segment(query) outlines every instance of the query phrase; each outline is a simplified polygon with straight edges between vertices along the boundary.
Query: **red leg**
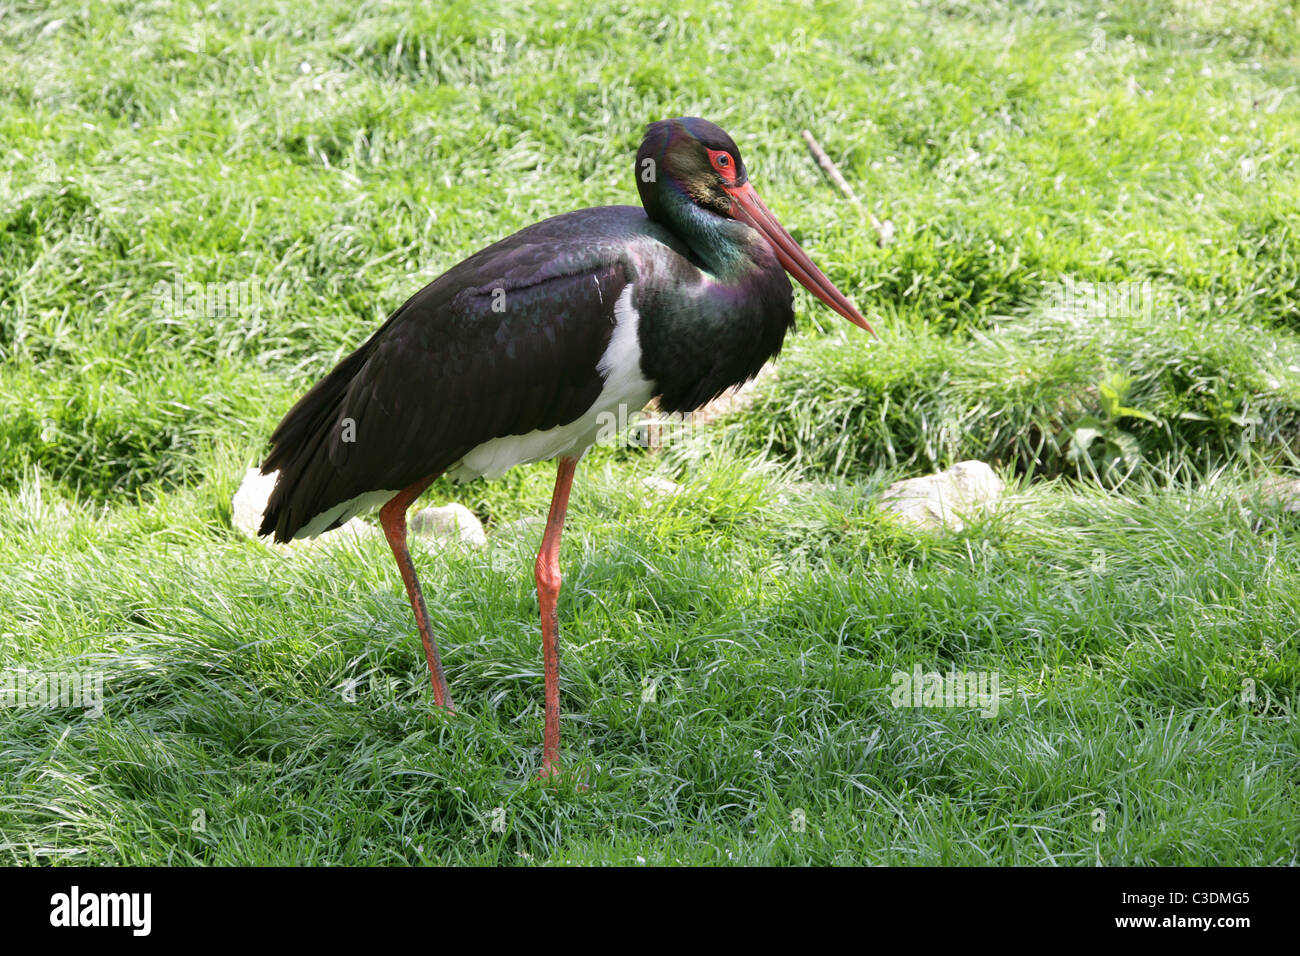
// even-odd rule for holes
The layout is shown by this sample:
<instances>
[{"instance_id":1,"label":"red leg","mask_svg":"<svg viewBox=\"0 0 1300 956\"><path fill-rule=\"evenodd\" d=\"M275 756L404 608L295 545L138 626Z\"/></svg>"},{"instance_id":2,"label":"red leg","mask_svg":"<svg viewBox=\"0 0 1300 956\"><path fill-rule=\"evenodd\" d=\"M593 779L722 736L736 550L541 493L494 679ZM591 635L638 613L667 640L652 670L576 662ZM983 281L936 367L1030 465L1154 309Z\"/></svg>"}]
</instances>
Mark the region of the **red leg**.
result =
<instances>
[{"instance_id":1,"label":"red leg","mask_svg":"<svg viewBox=\"0 0 1300 956\"><path fill-rule=\"evenodd\" d=\"M557 599L562 579L558 560L561 536L577 459L565 457L558 460L557 475L550 511L535 569L542 629L545 678L545 726L543 762L539 777L544 778L559 775L559 700Z\"/></svg>"},{"instance_id":2,"label":"red leg","mask_svg":"<svg viewBox=\"0 0 1300 956\"><path fill-rule=\"evenodd\" d=\"M409 507L437 476L433 475L412 485L388 501L380 511L381 525L398 564L423 643L436 705L454 712L438 650L431 631L427 609L407 545L407 530L406 513Z\"/></svg>"}]
</instances>

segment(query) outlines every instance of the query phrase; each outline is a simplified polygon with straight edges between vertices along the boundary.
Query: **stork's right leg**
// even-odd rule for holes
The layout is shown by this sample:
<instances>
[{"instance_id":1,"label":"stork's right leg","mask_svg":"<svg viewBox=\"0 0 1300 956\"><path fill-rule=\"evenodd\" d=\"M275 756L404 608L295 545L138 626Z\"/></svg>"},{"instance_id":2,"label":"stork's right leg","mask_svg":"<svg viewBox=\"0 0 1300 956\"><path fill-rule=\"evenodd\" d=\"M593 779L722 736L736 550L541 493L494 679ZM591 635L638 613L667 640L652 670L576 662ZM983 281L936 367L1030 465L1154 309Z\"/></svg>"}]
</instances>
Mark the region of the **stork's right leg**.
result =
<instances>
[{"instance_id":1,"label":"stork's right leg","mask_svg":"<svg viewBox=\"0 0 1300 956\"><path fill-rule=\"evenodd\" d=\"M438 475L433 475L414 484L400 492L380 509L380 519L385 535L397 561L424 646L436 705L454 712L437 646L432 634L426 606L407 545L407 528L406 513L409 507Z\"/></svg>"},{"instance_id":2,"label":"stork's right leg","mask_svg":"<svg viewBox=\"0 0 1300 956\"><path fill-rule=\"evenodd\" d=\"M558 664L558 625L557 604L561 583L559 560L560 541L577 460L572 457L561 457L557 464L557 475L548 520L535 566L536 579L542 630L545 683L545 723L542 767L538 776L542 779L559 775L560 706Z\"/></svg>"}]
</instances>

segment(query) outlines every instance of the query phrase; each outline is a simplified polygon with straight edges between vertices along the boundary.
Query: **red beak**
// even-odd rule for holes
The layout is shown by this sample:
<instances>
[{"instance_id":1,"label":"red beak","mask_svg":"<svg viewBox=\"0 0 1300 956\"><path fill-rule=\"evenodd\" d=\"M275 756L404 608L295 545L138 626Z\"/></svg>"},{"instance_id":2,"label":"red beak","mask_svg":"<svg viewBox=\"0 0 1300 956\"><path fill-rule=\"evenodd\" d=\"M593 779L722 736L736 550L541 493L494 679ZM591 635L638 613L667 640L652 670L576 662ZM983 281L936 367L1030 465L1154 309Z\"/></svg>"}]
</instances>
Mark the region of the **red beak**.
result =
<instances>
[{"instance_id":1,"label":"red beak","mask_svg":"<svg viewBox=\"0 0 1300 956\"><path fill-rule=\"evenodd\" d=\"M821 271L784 228L761 200L750 183L726 188L733 200L731 211L732 217L758 230L768 241L782 266L809 291L829 307L853 323L874 335L874 331L846 296L841 293Z\"/></svg>"}]
</instances>

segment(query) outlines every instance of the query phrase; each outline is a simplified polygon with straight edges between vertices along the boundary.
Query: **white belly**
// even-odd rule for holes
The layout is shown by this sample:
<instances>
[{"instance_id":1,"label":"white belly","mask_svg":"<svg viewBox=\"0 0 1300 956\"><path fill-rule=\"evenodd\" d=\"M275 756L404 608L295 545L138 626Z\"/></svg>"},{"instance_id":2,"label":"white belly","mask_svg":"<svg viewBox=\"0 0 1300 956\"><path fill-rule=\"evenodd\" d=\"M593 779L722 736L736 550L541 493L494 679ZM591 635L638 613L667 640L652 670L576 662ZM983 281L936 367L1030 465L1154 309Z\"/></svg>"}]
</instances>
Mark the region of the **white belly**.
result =
<instances>
[{"instance_id":1,"label":"white belly","mask_svg":"<svg viewBox=\"0 0 1300 956\"><path fill-rule=\"evenodd\" d=\"M580 457L595 441L603 429L609 429L611 421L627 421L644 407L653 394L653 385L641 375L638 335L639 316L631 305L632 286L628 285L615 304L615 327L609 345L598 363L598 369L604 378L602 391L588 411L574 422L549 429L493 439L476 447L446 472L458 482L480 477L498 478L515 465L545 460L561 456Z\"/></svg>"}]
</instances>

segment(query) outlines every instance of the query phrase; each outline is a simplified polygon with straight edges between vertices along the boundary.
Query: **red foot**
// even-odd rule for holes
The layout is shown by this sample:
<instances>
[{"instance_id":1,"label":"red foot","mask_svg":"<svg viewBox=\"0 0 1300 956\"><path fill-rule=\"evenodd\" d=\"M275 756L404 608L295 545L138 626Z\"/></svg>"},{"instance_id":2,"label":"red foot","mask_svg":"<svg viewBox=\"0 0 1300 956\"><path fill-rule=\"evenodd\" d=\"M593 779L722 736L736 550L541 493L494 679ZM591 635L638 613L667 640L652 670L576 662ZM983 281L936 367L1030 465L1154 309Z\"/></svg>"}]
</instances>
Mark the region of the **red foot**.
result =
<instances>
[{"instance_id":1,"label":"red foot","mask_svg":"<svg viewBox=\"0 0 1300 956\"><path fill-rule=\"evenodd\" d=\"M455 716L457 712L453 703L449 701L443 705L434 704L435 708L440 711L449 716ZM426 715L429 719L433 719L435 714L431 713Z\"/></svg>"},{"instance_id":2,"label":"red foot","mask_svg":"<svg viewBox=\"0 0 1300 956\"><path fill-rule=\"evenodd\" d=\"M574 780L573 774L566 776L557 764L544 761L543 765L534 779L539 782L549 781L554 785L562 782L567 783ZM573 788L578 792L585 792L589 790L589 786L579 780L573 783Z\"/></svg>"}]
</instances>

